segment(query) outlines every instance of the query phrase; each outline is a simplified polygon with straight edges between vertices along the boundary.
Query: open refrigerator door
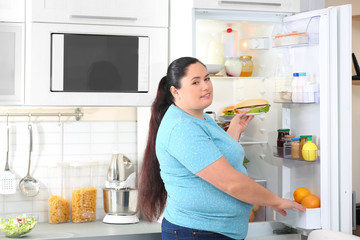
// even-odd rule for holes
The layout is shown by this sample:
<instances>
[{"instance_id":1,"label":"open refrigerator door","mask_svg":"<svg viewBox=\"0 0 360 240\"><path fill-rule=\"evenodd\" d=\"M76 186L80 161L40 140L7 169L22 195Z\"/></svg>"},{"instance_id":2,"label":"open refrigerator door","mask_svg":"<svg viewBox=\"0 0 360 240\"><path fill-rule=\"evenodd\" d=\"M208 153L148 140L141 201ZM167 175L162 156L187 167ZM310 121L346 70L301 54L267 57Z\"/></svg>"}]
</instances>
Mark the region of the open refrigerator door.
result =
<instances>
[{"instance_id":1,"label":"open refrigerator door","mask_svg":"<svg viewBox=\"0 0 360 240\"><path fill-rule=\"evenodd\" d=\"M211 74L214 90L213 104L205 110L221 117L222 109L246 99L257 98L267 99L271 106L269 112L255 117L241 137L239 142L243 145L247 157L250 161L247 165L249 176L260 182L269 189L283 198L293 199L293 192L300 187L305 187L321 199L321 208L308 209L305 213L288 210L288 216L282 217L269 208L265 208L259 216L255 216L255 223L250 224L248 239L255 239L262 232L272 229L271 234L285 233L277 229L280 222L291 228L296 229L295 233L306 235L314 229L329 229L351 233L351 81L345 84L343 79L351 79L351 6L336 7L292 15L285 13L216 10L212 9L194 9L192 32L193 40L192 54L207 65L215 64L224 66L219 71ZM290 129L291 134L298 136L310 134L318 149L314 161L280 156L277 151L277 129ZM250 77L228 76L226 68L227 54L233 56L251 56L253 65ZM293 85L293 73L304 73L301 84ZM234 34L224 37L229 32ZM235 44L230 47L225 44ZM254 230L260 228L264 231Z\"/></svg>"}]
</instances>

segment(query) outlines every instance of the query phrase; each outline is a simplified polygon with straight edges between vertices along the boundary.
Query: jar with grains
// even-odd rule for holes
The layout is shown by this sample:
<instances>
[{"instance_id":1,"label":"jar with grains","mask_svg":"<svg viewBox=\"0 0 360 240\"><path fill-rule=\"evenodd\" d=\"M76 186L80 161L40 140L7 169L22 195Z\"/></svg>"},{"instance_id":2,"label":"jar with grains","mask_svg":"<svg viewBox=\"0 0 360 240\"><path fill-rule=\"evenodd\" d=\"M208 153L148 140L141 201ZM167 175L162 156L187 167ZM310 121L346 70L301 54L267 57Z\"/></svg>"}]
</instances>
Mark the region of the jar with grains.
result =
<instances>
[{"instance_id":1,"label":"jar with grains","mask_svg":"<svg viewBox=\"0 0 360 240\"><path fill-rule=\"evenodd\" d=\"M225 68L227 76L234 77L239 77L241 73L242 69L242 64L239 57L237 56L229 56L231 57L227 57L225 63Z\"/></svg>"},{"instance_id":2,"label":"jar with grains","mask_svg":"<svg viewBox=\"0 0 360 240\"><path fill-rule=\"evenodd\" d=\"M49 166L47 170L49 183L48 186L49 191L48 204L48 217L49 223L64 223L70 221L70 198L66 194L63 188L63 184L64 180L62 177L62 167L58 164L54 166Z\"/></svg>"},{"instance_id":3,"label":"jar with grains","mask_svg":"<svg viewBox=\"0 0 360 240\"><path fill-rule=\"evenodd\" d=\"M240 56L240 59L242 64L242 68L241 72L240 77L248 77L252 76L253 70L253 65L252 56Z\"/></svg>"},{"instance_id":4,"label":"jar with grains","mask_svg":"<svg viewBox=\"0 0 360 240\"><path fill-rule=\"evenodd\" d=\"M90 163L74 162L69 162L65 169L64 177L66 182L65 185L67 189L68 194L71 195L71 221L76 223L96 221L96 208L97 190L94 183L94 177L92 174L97 166L98 165Z\"/></svg>"},{"instance_id":5,"label":"jar with grains","mask_svg":"<svg viewBox=\"0 0 360 240\"><path fill-rule=\"evenodd\" d=\"M300 138L292 138L291 149L291 157L294 159L300 159L301 157L300 140Z\"/></svg>"}]
</instances>

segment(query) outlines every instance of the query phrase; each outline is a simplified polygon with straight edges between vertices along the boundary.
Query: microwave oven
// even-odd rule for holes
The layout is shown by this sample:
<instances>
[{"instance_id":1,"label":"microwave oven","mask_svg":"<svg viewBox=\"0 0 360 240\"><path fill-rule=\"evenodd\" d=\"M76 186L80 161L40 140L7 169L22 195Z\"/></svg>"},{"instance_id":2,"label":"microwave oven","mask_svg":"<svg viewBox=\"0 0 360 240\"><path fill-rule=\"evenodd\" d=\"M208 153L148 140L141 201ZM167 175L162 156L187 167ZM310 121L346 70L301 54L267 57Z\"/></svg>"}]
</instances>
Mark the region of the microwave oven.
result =
<instances>
[{"instance_id":1,"label":"microwave oven","mask_svg":"<svg viewBox=\"0 0 360 240\"><path fill-rule=\"evenodd\" d=\"M26 75L25 101L27 105L88 106L150 106L156 94L158 83L166 73L168 54L168 28L119 26L80 24L31 23L31 39L27 54L28 60Z\"/></svg>"}]
</instances>

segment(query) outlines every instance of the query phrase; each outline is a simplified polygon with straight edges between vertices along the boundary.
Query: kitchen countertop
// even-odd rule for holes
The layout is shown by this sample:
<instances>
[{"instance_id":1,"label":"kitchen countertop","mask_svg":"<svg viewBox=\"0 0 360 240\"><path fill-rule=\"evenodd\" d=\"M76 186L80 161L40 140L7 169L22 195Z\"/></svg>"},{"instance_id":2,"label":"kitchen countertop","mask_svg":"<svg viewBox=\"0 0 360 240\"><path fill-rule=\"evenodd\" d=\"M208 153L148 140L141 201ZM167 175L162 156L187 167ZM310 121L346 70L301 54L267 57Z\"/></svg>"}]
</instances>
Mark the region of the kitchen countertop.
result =
<instances>
[{"instance_id":1,"label":"kitchen countertop","mask_svg":"<svg viewBox=\"0 0 360 240\"><path fill-rule=\"evenodd\" d=\"M127 240L161 240L161 226L158 222L149 223L145 221L141 221L135 224L124 224L120 225L112 224L106 224L99 220L94 222L80 223L63 223L59 224L39 223L36 226L29 234L24 236L22 239L55 239L59 240L64 239L68 240L71 239L90 239ZM4 236L3 233L0 233L0 239L11 239Z\"/></svg>"}]
</instances>

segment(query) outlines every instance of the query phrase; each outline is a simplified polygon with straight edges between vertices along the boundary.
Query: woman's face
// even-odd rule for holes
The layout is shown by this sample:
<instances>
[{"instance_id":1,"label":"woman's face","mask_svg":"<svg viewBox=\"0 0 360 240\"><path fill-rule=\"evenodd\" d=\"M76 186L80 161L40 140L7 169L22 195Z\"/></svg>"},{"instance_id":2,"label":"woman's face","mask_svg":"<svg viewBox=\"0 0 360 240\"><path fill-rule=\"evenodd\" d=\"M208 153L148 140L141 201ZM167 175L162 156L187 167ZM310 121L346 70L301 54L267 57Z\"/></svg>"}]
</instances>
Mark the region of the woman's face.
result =
<instances>
[{"instance_id":1,"label":"woman's face","mask_svg":"<svg viewBox=\"0 0 360 240\"><path fill-rule=\"evenodd\" d=\"M211 105L213 97L213 87L207 70L201 63L197 62L188 66L187 72L185 76L181 79L181 88L179 89L172 88L171 90L175 101L175 105L192 115L197 116L203 118L203 110L210 105Z\"/></svg>"}]
</instances>

